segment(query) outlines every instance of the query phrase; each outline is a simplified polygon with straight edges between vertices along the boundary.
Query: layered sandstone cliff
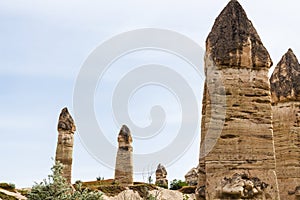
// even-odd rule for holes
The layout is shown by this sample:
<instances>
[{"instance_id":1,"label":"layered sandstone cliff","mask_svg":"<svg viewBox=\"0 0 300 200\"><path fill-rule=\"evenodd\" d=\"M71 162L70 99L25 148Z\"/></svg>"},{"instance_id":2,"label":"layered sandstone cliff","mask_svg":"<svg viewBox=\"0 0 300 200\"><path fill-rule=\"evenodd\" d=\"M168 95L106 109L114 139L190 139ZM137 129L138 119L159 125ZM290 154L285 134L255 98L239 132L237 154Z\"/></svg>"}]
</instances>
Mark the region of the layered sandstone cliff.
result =
<instances>
[{"instance_id":1,"label":"layered sandstone cliff","mask_svg":"<svg viewBox=\"0 0 300 200\"><path fill-rule=\"evenodd\" d=\"M275 161L272 124L271 102L268 77L268 71L272 64L271 59L258 34L242 7L236 0L231 0L218 17L206 41L205 68L206 80L205 85L201 134L201 144L198 187L197 192L197 199L279 199L277 180L275 169Z\"/></svg>"},{"instance_id":2,"label":"layered sandstone cliff","mask_svg":"<svg viewBox=\"0 0 300 200\"><path fill-rule=\"evenodd\" d=\"M276 67L270 79L271 91L272 99L274 136L276 156L276 161L277 165L276 170L280 192L281 199L287 200L300 198L300 66L298 61L292 50L290 48L287 53L282 58Z\"/></svg>"},{"instance_id":3,"label":"layered sandstone cliff","mask_svg":"<svg viewBox=\"0 0 300 200\"><path fill-rule=\"evenodd\" d=\"M63 164L63 176L69 184L70 182L71 184L72 166L73 149L74 141L74 133L76 129L76 127L72 117L71 116L67 108L63 108L60 114L57 128L59 135L58 134L58 139L56 151L56 156L55 160L58 161Z\"/></svg>"}]
</instances>

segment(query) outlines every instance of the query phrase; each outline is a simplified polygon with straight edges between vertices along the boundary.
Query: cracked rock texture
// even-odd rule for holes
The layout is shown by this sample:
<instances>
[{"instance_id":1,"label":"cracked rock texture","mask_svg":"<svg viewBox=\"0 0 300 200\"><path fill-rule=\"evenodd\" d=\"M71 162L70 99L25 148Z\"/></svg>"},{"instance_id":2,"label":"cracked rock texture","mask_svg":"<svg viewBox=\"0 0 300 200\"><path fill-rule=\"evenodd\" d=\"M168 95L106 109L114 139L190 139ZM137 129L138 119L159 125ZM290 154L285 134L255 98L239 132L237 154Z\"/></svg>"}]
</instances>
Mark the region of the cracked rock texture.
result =
<instances>
[{"instance_id":1,"label":"cracked rock texture","mask_svg":"<svg viewBox=\"0 0 300 200\"><path fill-rule=\"evenodd\" d=\"M163 165L159 164L157 168L155 173L156 175L156 180L155 184L159 186L166 187L164 188L168 188L167 172L166 168Z\"/></svg>"},{"instance_id":2,"label":"cracked rock texture","mask_svg":"<svg viewBox=\"0 0 300 200\"><path fill-rule=\"evenodd\" d=\"M198 169L196 168L192 168L185 176L185 182L190 186L196 186L198 182Z\"/></svg>"},{"instance_id":3,"label":"cracked rock texture","mask_svg":"<svg viewBox=\"0 0 300 200\"><path fill-rule=\"evenodd\" d=\"M62 174L68 183L71 183L72 167L73 150L74 140L74 132L76 131L76 127L74 122L73 119L69 113L67 108L63 108L60 114L57 128L59 135L58 134L58 139L56 151L56 156L55 160L58 161L63 164L64 168Z\"/></svg>"},{"instance_id":4,"label":"cracked rock texture","mask_svg":"<svg viewBox=\"0 0 300 200\"><path fill-rule=\"evenodd\" d=\"M268 53L250 20L241 6L236 0L231 0L218 17L206 41L205 70L206 79L205 83L203 103L200 152L199 172L204 171L202 175L199 175L198 186L196 194L198 199L204 199L199 193L205 188L205 199L221 199L219 194L223 191L222 180L226 177L232 177L236 174L247 174L251 177L255 177L269 185L264 189L258 199L279 199L277 180L275 169L275 153L274 148L271 106L270 87L268 79L268 73L269 69L272 65L271 59Z\"/></svg>"},{"instance_id":5,"label":"cracked rock texture","mask_svg":"<svg viewBox=\"0 0 300 200\"><path fill-rule=\"evenodd\" d=\"M272 100L274 137L276 156L276 168L281 199L298 199L300 195L300 127L300 97L299 99L300 91L300 66L298 61L292 50L290 48L287 53L282 58L276 67L270 79Z\"/></svg>"},{"instance_id":6,"label":"cracked rock texture","mask_svg":"<svg viewBox=\"0 0 300 200\"><path fill-rule=\"evenodd\" d=\"M132 137L129 128L125 125L123 125L119 133L118 138L118 148L116 160L115 171L115 181L120 184L128 185L132 185L133 183L133 158L132 151L133 153L132 142Z\"/></svg>"}]
</instances>

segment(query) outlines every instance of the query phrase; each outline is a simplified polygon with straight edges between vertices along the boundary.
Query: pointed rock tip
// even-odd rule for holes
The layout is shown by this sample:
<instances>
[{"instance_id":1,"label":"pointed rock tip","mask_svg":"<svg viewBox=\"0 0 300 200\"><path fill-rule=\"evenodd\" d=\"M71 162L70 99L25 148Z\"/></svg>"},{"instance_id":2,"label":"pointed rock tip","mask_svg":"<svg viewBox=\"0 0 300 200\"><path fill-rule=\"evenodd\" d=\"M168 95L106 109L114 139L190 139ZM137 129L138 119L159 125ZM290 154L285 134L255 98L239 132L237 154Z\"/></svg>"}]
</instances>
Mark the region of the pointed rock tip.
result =
<instances>
[{"instance_id":1,"label":"pointed rock tip","mask_svg":"<svg viewBox=\"0 0 300 200\"><path fill-rule=\"evenodd\" d=\"M125 135L123 134L130 135L130 129L126 126L128 125L122 125L122 127L121 127L119 135Z\"/></svg>"},{"instance_id":2,"label":"pointed rock tip","mask_svg":"<svg viewBox=\"0 0 300 200\"><path fill-rule=\"evenodd\" d=\"M248 67L249 63L254 67L268 67L268 68L272 66L272 61L257 32L252 23L248 18L246 12L237 0L231 0L216 19L211 31L208 36L206 43L206 47L207 51L210 55L215 64L219 65L228 66L235 66ZM242 66L243 64L241 56L244 52L249 54L245 57L249 57L249 62L243 62L248 66ZM250 47L250 53L249 50L245 51L245 47Z\"/></svg>"},{"instance_id":3,"label":"pointed rock tip","mask_svg":"<svg viewBox=\"0 0 300 200\"><path fill-rule=\"evenodd\" d=\"M75 127L74 121L67 108L68 107L64 107L61 111L59 118L58 126L58 130L69 130L74 132L76 129L76 125Z\"/></svg>"},{"instance_id":4,"label":"pointed rock tip","mask_svg":"<svg viewBox=\"0 0 300 200\"><path fill-rule=\"evenodd\" d=\"M287 52L283 55L281 59L275 68L270 78L270 86L272 101L274 103L290 101L296 101L294 100L300 101L300 85L298 84L300 77L300 65L298 59L290 47Z\"/></svg>"}]
</instances>

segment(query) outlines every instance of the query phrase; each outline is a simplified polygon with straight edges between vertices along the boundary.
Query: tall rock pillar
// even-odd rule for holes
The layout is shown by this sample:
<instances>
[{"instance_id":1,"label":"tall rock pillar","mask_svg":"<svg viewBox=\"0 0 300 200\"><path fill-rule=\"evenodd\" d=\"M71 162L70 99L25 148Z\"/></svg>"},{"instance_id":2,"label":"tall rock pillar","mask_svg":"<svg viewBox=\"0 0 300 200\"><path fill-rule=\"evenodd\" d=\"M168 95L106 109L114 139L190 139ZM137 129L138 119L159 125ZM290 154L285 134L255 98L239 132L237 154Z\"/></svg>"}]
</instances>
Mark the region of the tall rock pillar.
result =
<instances>
[{"instance_id":1,"label":"tall rock pillar","mask_svg":"<svg viewBox=\"0 0 300 200\"><path fill-rule=\"evenodd\" d=\"M115 173L115 181L120 184L129 185L133 184L133 161L132 150L133 152L132 143L132 137L129 128L125 125L123 125L119 133L118 138L118 148L116 160Z\"/></svg>"},{"instance_id":2,"label":"tall rock pillar","mask_svg":"<svg viewBox=\"0 0 300 200\"><path fill-rule=\"evenodd\" d=\"M292 200L300 198L300 66L298 61L292 50L290 48L287 53L282 58L276 67L270 79L272 102L274 135L276 158L276 170L280 194L281 199L288 200Z\"/></svg>"},{"instance_id":3,"label":"tall rock pillar","mask_svg":"<svg viewBox=\"0 0 300 200\"><path fill-rule=\"evenodd\" d=\"M204 179L205 177L205 199L279 199L277 180L275 169L275 157L273 135L271 101L268 74L272 61L257 32L241 6L236 0L231 0L218 17L206 41L205 68L206 80L205 84L202 126L200 154L206 156L200 160L199 166L205 170Z\"/></svg>"},{"instance_id":4,"label":"tall rock pillar","mask_svg":"<svg viewBox=\"0 0 300 200\"><path fill-rule=\"evenodd\" d=\"M76 129L76 127L72 118L70 114L69 113L67 108L63 108L60 114L57 128L59 135L58 134L58 139L56 151L56 156L55 160L58 161L63 164L64 168L63 169L63 176L69 184L70 182L71 184L72 164L73 151L74 137L74 133Z\"/></svg>"}]
</instances>

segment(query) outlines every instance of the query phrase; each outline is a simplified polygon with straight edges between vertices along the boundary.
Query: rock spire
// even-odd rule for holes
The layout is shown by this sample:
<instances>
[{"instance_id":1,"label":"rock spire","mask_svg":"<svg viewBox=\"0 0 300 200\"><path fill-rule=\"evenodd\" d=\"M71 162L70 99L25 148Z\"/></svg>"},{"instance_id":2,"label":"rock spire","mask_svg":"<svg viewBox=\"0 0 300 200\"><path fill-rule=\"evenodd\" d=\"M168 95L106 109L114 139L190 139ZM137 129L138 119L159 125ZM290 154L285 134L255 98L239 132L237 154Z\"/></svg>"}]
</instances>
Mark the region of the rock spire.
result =
<instances>
[{"instance_id":1,"label":"rock spire","mask_svg":"<svg viewBox=\"0 0 300 200\"><path fill-rule=\"evenodd\" d=\"M76 131L76 127L72 117L71 116L67 108L63 108L61 112L59 117L57 131L58 129L58 139L56 151L56 156L55 160L58 161L63 164L64 168L63 169L63 176L69 184L70 182L71 184L72 164L73 151L74 137L74 132Z\"/></svg>"},{"instance_id":2,"label":"rock spire","mask_svg":"<svg viewBox=\"0 0 300 200\"><path fill-rule=\"evenodd\" d=\"M129 185L133 184L133 159L132 154L133 150L132 145L132 137L129 128L125 125L123 125L119 133L118 138L118 150L116 159L115 174L115 181L120 184Z\"/></svg>"},{"instance_id":3,"label":"rock spire","mask_svg":"<svg viewBox=\"0 0 300 200\"><path fill-rule=\"evenodd\" d=\"M198 199L240 199L250 197L250 193L245 194L248 190L232 187L227 180L234 180L242 184L247 180L257 180L264 185L250 199L279 199L275 168L275 156L273 140L272 115L268 76L268 71L272 64L271 59L258 34L241 5L235 0L231 0L218 17L206 41L205 72L206 77L203 101L200 156L198 186L196 192ZM252 187L251 191L257 191L258 187ZM239 182L240 177L244 180Z\"/></svg>"}]
</instances>

